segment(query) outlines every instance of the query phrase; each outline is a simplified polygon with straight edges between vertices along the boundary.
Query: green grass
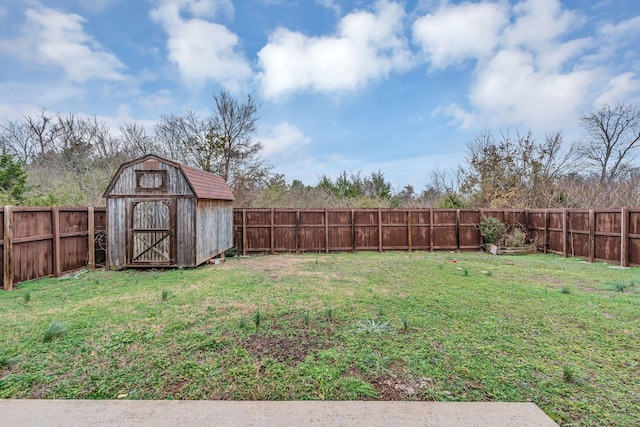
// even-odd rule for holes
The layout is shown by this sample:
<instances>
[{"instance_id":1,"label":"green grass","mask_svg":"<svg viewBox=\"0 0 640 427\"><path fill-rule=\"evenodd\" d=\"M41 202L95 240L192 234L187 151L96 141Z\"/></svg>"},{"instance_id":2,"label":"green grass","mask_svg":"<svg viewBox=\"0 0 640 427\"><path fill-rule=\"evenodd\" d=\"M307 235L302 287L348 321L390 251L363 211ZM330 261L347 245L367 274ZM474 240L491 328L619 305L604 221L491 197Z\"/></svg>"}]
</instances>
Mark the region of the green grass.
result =
<instances>
[{"instance_id":1,"label":"green grass","mask_svg":"<svg viewBox=\"0 0 640 427\"><path fill-rule=\"evenodd\" d=\"M600 263L586 264L549 255L502 257L473 253L365 253L349 254L228 258L223 266L208 266L191 270L103 272L88 273L72 280L48 279L18 284L17 290L0 293L0 398L45 398L114 399L124 395L131 399L386 399L453 401L532 401L561 425L633 425L640 417L640 286L615 286L639 283L640 269L617 270ZM42 336L53 319L67 326L65 334L45 343Z\"/></svg>"}]
</instances>

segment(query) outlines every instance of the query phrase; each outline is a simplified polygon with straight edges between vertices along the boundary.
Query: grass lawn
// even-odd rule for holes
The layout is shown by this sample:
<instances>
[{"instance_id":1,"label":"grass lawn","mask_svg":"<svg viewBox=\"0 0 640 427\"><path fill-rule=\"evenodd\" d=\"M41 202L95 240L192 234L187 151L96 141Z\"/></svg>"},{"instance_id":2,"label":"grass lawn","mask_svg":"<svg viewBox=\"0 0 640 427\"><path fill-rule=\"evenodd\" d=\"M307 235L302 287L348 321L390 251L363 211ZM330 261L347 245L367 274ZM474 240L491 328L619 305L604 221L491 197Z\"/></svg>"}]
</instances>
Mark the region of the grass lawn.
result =
<instances>
[{"instance_id":1,"label":"grass lawn","mask_svg":"<svg viewBox=\"0 0 640 427\"><path fill-rule=\"evenodd\" d=\"M383 399L457 401L532 401L561 425L635 425L640 417L640 269L617 270L601 263L591 264L550 255L500 257L475 253L387 253L288 255L227 259L224 265L187 270L156 271L90 272L71 279L47 279L19 284L17 290L0 293L0 398L160 399Z\"/></svg>"}]
</instances>

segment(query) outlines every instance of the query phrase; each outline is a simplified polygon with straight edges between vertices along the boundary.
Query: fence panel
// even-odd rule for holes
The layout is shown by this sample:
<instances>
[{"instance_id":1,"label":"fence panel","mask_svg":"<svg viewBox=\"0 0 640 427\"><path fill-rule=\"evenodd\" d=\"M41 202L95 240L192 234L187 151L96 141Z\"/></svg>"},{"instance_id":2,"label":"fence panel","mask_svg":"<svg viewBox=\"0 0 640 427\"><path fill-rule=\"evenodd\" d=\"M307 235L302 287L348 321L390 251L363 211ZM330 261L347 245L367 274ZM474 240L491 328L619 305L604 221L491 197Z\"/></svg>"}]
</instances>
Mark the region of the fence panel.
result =
<instances>
[{"instance_id":1,"label":"fence panel","mask_svg":"<svg viewBox=\"0 0 640 427\"><path fill-rule=\"evenodd\" d=\"M62 273L79 269L88 265L95 266L96 259L103 263L106 258L106 245L103 238L106 227L106 212L104 208L82 207L65 208L51 207L7 207L0 208L0 216L4 226L0 228L0 243L2 247L0 254L0 261L3 266L2 287L7 290L12 289L13 284L42 277L58 276Z\"/></svg>"}]
</instances>

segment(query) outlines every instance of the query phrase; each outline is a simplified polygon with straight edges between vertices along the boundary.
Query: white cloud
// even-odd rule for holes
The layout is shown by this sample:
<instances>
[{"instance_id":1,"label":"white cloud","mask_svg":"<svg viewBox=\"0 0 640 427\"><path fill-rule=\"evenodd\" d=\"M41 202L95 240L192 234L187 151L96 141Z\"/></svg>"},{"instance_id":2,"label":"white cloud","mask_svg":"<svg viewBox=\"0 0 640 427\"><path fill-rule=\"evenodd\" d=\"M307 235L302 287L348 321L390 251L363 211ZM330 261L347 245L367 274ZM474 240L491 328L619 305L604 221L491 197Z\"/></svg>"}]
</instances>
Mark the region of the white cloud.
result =
<instances>
[{"instance_id":1,"label":"white cloud","mask_svg":"<svg viewBox=\"0 0 640 427\"><path fill-rule=\"evenodd\" d=\"M340 16L342 12L340 5L334 0L316 0L316 3L333 11L336 15L336 16Z\"/></svg>"},{"instance_id":2,"label":"white cloud","mask_svg":"<svg viewBox=\"0 0 640 427\"><path fill-rule=\"evenodd\" d=\"M451 119L447 125L459 127L462 129L468 129L475 123L476 119L474 115L465 110L460 105L456 104L451 104L447 106L439 108L433 113L436 115L440 115L450 117Z\"/></svg>"},{"instance_id":3,"label":"white cloud","mask_svg":"<svg viewBox=\"0 0 640 427\"><path fill-rule=\"evenodd\" d=\"M617 24L608 24L602 27L600 31L603 35L607 37L620 38L626 38L635 33L640 32L640 15L623 21Z\"/></svg>"},{"instance_id":4,"label":"white cloud","mask_svg":"<svg viewBox=\"0 0 640 427\"><path fill-rule=\"evenodd\" d=\"M165 107L170 106L173 102L173 94L170 90L163 89L149 94L139 99L138 103L144 107L148 109L156 109Z\"/></svg>"},{"instance_id":5,"label":"white cloud","mask_svg":"<svg viewBox=\"0 0 640 427\"><path fill-rule=\"evenodd\" d=\"M504 37L508 46L523 46L531 48L541 48L550 44L555 45L558 37L566 33L577 22L577 18L573 12L563 9L561 3L557 0L524 0L514 6L513 11L517 17L514 25L512 25L504 31Z\"/></svg>"},{"instance_id":6,"label":"white cloud","mask_svg":"<svg viewBox=\"0 0 640 427\"><path fill-rule=\"evenodd\" d=\"M594 80L594 75L588 71L575 71L567 73L546 73L536 70L535 58L532 54L516 49L505 49L498 53L479 73L476 81L472 88L469 96L472 103L493 124L525 123L537 129L546 130L562 125L573 119L576 109L581 105L590 85Z\"/></svg>"},{"instance_id":7,"label":"white cloud","mask_svg":"<svg viewBox=\"0 0 640 427\"><path fill-rule=\"evenodd\" d=\"M233 6L229 0L165 0L156 8L152 10L151 15L153 19L160 23L168 34L167 46L169 59L177 65L183 79L190 84L201 84L208 80L219 82L228 89L235 90L251 76L252 71L242 53L238 51L240 41L237 35L223 25L202 19L204 17L214 17L220 13L233 16ZM194 18L186 19L181 16L182 11L189 12Z\"/></svg>"},{"instance_id":8,"label":"white cloud","mask_svg":"<svg viewBox=\"0 0 640 427\"><path fill-rule=\"evenodd\" d=\"M510 7L507 3L485 0L477 3L445 4L434 13L420 18L414 23L414 37L427 54L431 68L440 69L461 64L468 60L475 61L468 97L468 108L455 104L439 108L436 113L452 118L449 124L465 128L482 121L492 126L526 125L541 130L549 130L572 123L577 113L593 95L594 86L601 78L602 68L586 65L583 53L595 48L596 40L592 38L570 38L570 32L583 22L579 16L563 7L559 0L524 0ZM617 87L630 87L620 82Z\"/></svg>"},{"instance_id":9,"label":"white cloud","mask_svg":"<svg viewBox=\"0 0 640 427\"><path fill-rule=\"evenodd\" d=\"M609 81L605 92L600 95L594 102L594 106L600 106L605 104L614 105L618 102L623 101L627 101L630 95L640 90L640 80L634 78L634 75L631 71L620 75L616 76Z\"/></svg>"},{"instance_id":10,"label":"white cloud","mask_svg":"<svg viewBox=\"0 0 640 427\"><path fill-rule=\"evenodd\" d=\"M26 21L22 28L22 35L15 40L0 40L0 50L16 56L30 64L39 64L56 67L62 69L70 80L77 82L83 82L93 79L118 80L125 79L121 71L124 67L115 55L107 51L84 30L85 19L79 15L72 13L66 13L46 7L26 9Z\"/></svg>"},{"instance_id":11,"label":"white cloud","mask_svg":"<svg viewBox=\"0 0 640 427\"><path fill-rule=\"evenodd\" d=\"M469 3L464 3L457 5L445 5L433 14L428 14L416 20L413 26L413 37L420 45L429 58L431 65L436 68L444 68L451 65L460 63L469 58L477 59L491 54L498 42L500 32L508 22L508 11L504 5L500 3L481 2L473 4Z\"/></svg>"},{"instance_id":12,"label":"white cloud","mask_svg":"<svg viewBox=\"0 0 640 427\"><path fill-rule=\"evenodd\" d=\"M303 146L311 142L311 139L303 134L299 129L287 122L282 122L276 125L265 125L261 127L259 136L254 139L263 145L263 153L266 158L274 159L274 157L285 158L289 157Z\"/></svg>"},{"instance_id":13,"label":"white cloud","mask_svg":"<svg viewBox=\"0 0 640 427\"><path fill-rule=\"evenodd\" d=\"M320 37L311 37L282 28L278 29L270 36L268 44L262 48L258 54L260 64L263 70L259 77L264 97L275 99L299 91L307 90L328 93L356 90L371 82L387 77L392 71L408 69L411 64L411 57L406 41L403 36L403 26L404 10L399 4L380 1L376 3L375 12L356 11L341 18L335 35Z\"/></svg>"}]
</instances>

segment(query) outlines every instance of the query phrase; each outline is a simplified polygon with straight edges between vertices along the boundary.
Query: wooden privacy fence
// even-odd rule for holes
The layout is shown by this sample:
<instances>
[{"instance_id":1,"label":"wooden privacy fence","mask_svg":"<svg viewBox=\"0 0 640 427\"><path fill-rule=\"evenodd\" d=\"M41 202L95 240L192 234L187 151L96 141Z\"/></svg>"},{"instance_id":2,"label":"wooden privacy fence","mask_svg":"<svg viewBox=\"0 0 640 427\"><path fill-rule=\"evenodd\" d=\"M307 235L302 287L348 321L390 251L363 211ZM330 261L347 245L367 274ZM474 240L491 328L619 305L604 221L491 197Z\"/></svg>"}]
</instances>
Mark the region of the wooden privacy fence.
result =
<instances>
[{"instance_id":1,"label":"wooden privacy fence","mask_svg":"<svg viewBox=\"0 0 640 427\"><path fill-rule=\"evenodd\" d=\"M415 250L481 250L482 238L477 226L484 215L497 217L509 226L523 228L540 251L585 258L592 262L598 260L619 263L623 266L640 265L640 208L615 209L548 209L544 210L444 209L234 209L234 245L242 254L358 251ZM80 207L6 207L0 207L0 247L0 262L3 266L2 288L9 291L15 283L42 277L59 276L63 273L104 263L106 259L106 208Z\"/></svg>"},{"instance_id":2,"label":"wooden privacy fence","mask_svg":"<svg viewBox=\"0 0 640 427\"><path fill-rule=\"evenodd\" d=\"M106 213L104 208L82 207L19 207L5 206L0 209L0 219L3 225L0 229L0 259L3 266L2 288L9 291L15 283L42 277L52 276L57 277L66 272L86 267L93 268L97 262L104 262L105 256L104 232L106 228Z\"/></svg>"},{"instance_id":3,"label":"wooden privacy fence","mask_svg":"<svg viewBox=\"0 0 640 427\"><path fill-rule=\"evenodd\" d=\"M376 251L395 250L481 250L482 238L477 226L484 215L498 218L509 226L522 228L540 251L587 258L592 262L596 260L619 262L622 266L640 265L640 208L586 210L582 209L499 210L495 209L262 209L234 209L234 245L242 254L296 252Z\"/></svg>"}]
</instances>

